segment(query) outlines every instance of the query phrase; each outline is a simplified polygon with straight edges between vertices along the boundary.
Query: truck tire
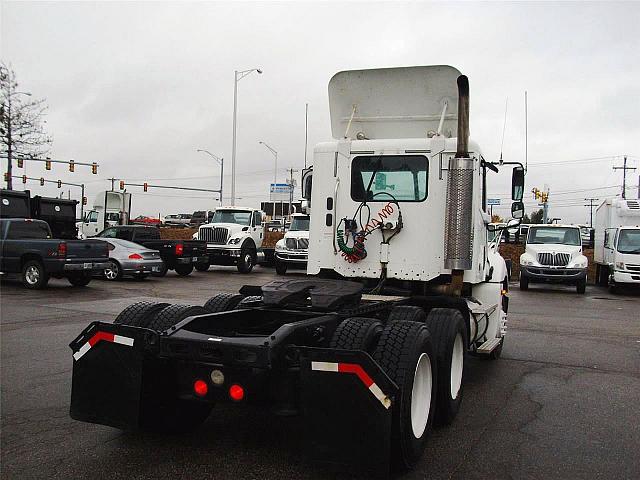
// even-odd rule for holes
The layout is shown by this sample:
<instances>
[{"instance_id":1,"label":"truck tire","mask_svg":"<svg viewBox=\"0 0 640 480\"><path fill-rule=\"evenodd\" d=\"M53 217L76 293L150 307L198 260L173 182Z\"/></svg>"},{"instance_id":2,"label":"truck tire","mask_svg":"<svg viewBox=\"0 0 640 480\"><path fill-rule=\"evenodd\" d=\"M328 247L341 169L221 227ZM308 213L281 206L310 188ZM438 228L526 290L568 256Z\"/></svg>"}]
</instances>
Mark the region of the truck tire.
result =
<instances>
[{"instance_id":1,"label":"truck tire","mask_svg":"<svg viewBox=\"0 0 640 480\"><path fill-rule=\"evenodd\" d=\"M388 324L383 330L373 355L374 359L397 385L399 390L394 402L392 417L391 442L392 462L397 469L408 470L417 462L423 451L433 424L436 403L437 381L437 363L430 333L425 323L406 321L395 321Z\"/></svg>"},{"instance_id":2,"label":"truck tire","mask_svg":"<svg viewBox=\"0 0 640 480\"><path fill-rule=\"evenodd\" d=\"M427 316L425 312L421 307L417 306L397 306L393 307L387 319L388 322L399 321L412 321L416 322L425 323Z\"/></svg>"},{"instance_id":3,"label":"truck tire","mask_svg":"<svg viewBox=\"0 0 640 480\"><path fill-rule=\"evenodd\" d=\"M528 290L529 286L529 281L528 277L527 277L521 273L520 272L520 277L519 282L520 286L520 290L524 291Z\"/></svg>"},{"instance_id":4,"label":"truck tire","mask_svg":"<svg viewBox=\"0 0 640 480\"><path fill-rule=\"evenodd\" d=\"M112 281L121 280L123 276L123 273L118 262L114 260L108 260L108 267L104 271L104 276L107 280Z\"/></svg>"},{"instance_id":5,"label":"truck tire","mask_svg":"<svg viewBox=\"0 0 640 480\"><path fill-rule=\"evenodd\" d=\"M203 307L187 305L169 305L156 314L154 319L149 323L148 328L161 332L165 331L188 317L196 315L201 315L209 313Z\"/></svg>"},{"instance_id":6,"label":"truck tire","mask_svg":"<svg viewBox=\"0 0 640 480\"><path fill-rule=\"evenodd\" d=\"M244 296L240 294L222 293L214 296L209 299L202 307L210 313L216 313L233 310L244 298Z\"/></svg>"},{"instance_id":7,"label":"truck tire","mask_svg":"<svg viewBox=\"0 0 640 480\"><path fill-rule=\"evenodd\" d=\"M180 276L187 276L191 274L193 270L193 264L184 264L182 265L177 265L175 268L176 273Z\"/></svg>"},{"instance_id":8,"label":"truck tire","mask_svg":"<svg viewBox=\"0 0 640 480\"><path fill-rule=\"evenodd\" d=\"M238 259L237 268L240 273L246 274L251 272L255 264L256 258L256 254L255 249L248 247L243 247L241 251L240 258Z\"/></svg>"},{"instance_id":9,"label":"truck tire","mask_svg":"<svg viewBox=\"0 0 640 480\"><path fill-rule=\"evenodd\" d=\"M30 260L24 263L21 273L21 279L24 286L30 289L40 289L45 288L49 280L49 275L46 271L42 263L38 260Z\"/></svg>"},{"instance_id":10,"label":"truck tire","mask_svg":"<svg viewBox=\"0 0 640 480\"><path fill-rule=\"evenodd\" d=\"M211 265L211 264L207 262L208 263L196 263L195 265L195 269L200 272L204 272L208 271Z\"/></svg>"},{"instance_id":11,"label":"truck tire","mask_svg":"<svg viewBox=\"0 0 640 480\"><path fill-rule=\"evenodd\" d=\"M155 277L165 277L168 271L168 267L163 262L163 264L158 272L152 272L151 275Z\"/></svg>"},{"instance_id":12,"label":"truck tire","mask_svg":"<svg viewBox=\"0 0 640 480\"><path fill-rule=\"evenodd\" d=\"M463 379L465 351L468 345L467 332L463 316L458 310L445 308L434 308L429 312L426 321L429 331L432 336L436 357L438 362L437 385L437 401L435 422L440 425L450 424L456 416L459 410L463 394Z\"/></svg>"},{"instance_id":13,"label":"truck tire","mask_svg":"<svg viewBox=\"0 0 640 480\"><path fill-rule=\"evenodd\" d=\"M285 275L287 270L287 265L286 263L276 259L275 262L275 267L277 274L281 275Z\"/></svg>"},{"instance_id":14,"label":"truck tire","mask_svg":"<svg viewBox=\"0 0 640 480\"><path fill-rule=\"evenodd\" d=\"M576 290L578 294L584 294L586 291L586 277L585 279L579 280L578 281L576 285Z\"/></svg>"},{"instance_id":15,"label":"truck tire","mask_svg":"<svg viewBox=\"0 0 640 480\"><path fill-rule=\"evenodd\" d=\"M146 328L159 312L170 305L169 303L144 302L137 302L126 307L116 318L113 323L115 324L119 324Z\"/></svg>"},{"instance_id":16,"label":"truck tire","mask_svg":"<svg viewBox=\"0 0 640 480\"><path fill-rule=\"evenodd\" d=\"M238 303L234 309L238 309L251 308L257 306L261 306L262 304L257 302L262 302L262 296L247 296Z\"/></svg>"},{"instance_id":17,"label":"truck tire","mask_svg":"<svg viewBox=\"0 0 640 480\"><path fill-rule=\"evenodd\" d=\"M78 287L83 287L89 284L92 279L91 274L72 274L67 277L67 279L71 285Z\"/></svg>"},{"instance_id":18,"label":"truck tire","mask_svg":"<svg viewBox=\"0 0 640 480\"><path fill-rule=\"evenodd\" d=\"M330 341L329 347L344 350L361 350L371 354L374 349L383 329L383 324L378 320L371 318L362 318L354 317L346 319L338 325Z\"/></svg>"}]
</instances>

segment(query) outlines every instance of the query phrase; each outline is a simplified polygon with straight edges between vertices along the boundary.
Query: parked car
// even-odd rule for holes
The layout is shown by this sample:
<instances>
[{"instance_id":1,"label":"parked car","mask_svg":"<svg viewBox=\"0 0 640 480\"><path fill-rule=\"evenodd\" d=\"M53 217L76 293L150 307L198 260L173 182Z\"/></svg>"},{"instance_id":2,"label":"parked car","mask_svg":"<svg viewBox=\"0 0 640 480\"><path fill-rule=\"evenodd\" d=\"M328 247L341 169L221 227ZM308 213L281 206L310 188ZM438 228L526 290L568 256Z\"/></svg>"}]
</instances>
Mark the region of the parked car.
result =
<instances>
[{"instance_id":1,"label":"parked car","mask_svg":"<svg viewBox=\"0 0 640 480\"><path fill-rule=\"evenodd\" d=\"M85 286L90 282L93 273L103 271L108 265L108 251L102 242L93 240L66 240L53 238L48 224L40 220L17 218L0 219L0 272L7 274L19 274L24 286L31 289L40 289L46 286L50 277L67 279L73 286Z\"/></svg>"},{"instance_id":2,"label":"parked car","mask_svg":"<svg viewBox=\"0 0 640 480\"><path fill-rule=\"evenodd\" d=\"M164 217L164 224L168 226L185 226L190 224L191 220L191 214L172 214Z\"/></svg>"},{"instance_id":3,"label":"parked car","mask_svg":"<svg viewBox=\"0 0 640 480\"><path fill-rule=\"evenodd\" d=\"M159 229L155 227L135 225L109 227L102 232L97 237L106 238L116 238L133 242L153 250L158 250L164 263L159 271L153 272L154 276L164 276L170 268L182 276L190 275L194 268L200 271L206 271L209 267L206 243L192 240L161 240Z\"/></svg>"},{"instance_id":4,"label":"parked car","mask_svg":"<svg viewBox=\"0 0 640 480\"><path fill-rule=\"evenodd\" d=\"M131 220L132 225L133 224L158 226L161 224L161 220L159 218L144 216L145 215L141 215Z\"/></svg>"},{"instance_id":5,"label":"parked car","mask_svg":"<svg viewBox=\"0 0 640 480\"><path fill-rule=\"evenodd\" d=\"M150 249L136 243L116 238L95 238L107 244L109 252L109 265L104 270L104 277L108 280L119 280L126 276L131 276L137 279L141 280L155 272L160 272L164 265L159 251Z\"/></svg>"},{"instance_id":6,"label":"parked car","mask_svg":"<svg viewBox=\"0 0 640 480\"><path fill-rule=\"evenodd\" d=\"M215 211L208 210L203 211L195 211L191 217L190 222L191 227L199 227L200 225L210 223Z\"/></svg>"}]
</instances>

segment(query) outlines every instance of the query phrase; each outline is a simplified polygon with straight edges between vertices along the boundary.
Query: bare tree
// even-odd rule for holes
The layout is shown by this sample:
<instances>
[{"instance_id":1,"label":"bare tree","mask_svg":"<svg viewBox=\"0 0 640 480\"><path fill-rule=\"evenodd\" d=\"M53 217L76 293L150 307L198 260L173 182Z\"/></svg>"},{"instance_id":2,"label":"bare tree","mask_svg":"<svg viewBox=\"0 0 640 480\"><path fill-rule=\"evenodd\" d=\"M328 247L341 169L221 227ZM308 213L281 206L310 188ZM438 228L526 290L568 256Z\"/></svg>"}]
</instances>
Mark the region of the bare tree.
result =
<instances>
[{"instance_id":1,"label":"bare tree","mask_svg":"<svg viewBox=\"0 0 640 480\"><path fill-rule=\"evenodd\" d=\"M43 126L43 118L47 107L44 99L35 100L30 98L32 93L17 90L18 85L14 71L4 63L0 63L0 156L7 159L7 188L12 190L12 165L13 159L20 158L38 157L47 154L50 148L51 139L45 132Z\"/></svg>"}]
</instances>

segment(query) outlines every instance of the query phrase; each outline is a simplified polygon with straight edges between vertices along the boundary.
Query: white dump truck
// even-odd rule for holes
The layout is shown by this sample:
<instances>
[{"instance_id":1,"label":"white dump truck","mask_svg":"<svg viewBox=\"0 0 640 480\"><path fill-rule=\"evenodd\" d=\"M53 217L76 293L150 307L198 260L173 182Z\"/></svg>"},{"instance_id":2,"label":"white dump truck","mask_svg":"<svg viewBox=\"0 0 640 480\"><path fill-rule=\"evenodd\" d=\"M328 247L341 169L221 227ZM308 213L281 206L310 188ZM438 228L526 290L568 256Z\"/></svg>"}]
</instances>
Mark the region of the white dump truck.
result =
<instances>
[{"instance_id":1,"label":"white dump truck","mask_svg":"<svg viewBox=\"0 0 640 480\"><path fill-rule=\"evenodd\" d=\"M640 200L632 199L611 198L603 201L596 211L595 235L594 240L594 260L596 264L596 280L598 284L609 287L613 293L620 285L633 285L640 286Z\"/></svg>"},{"instance_id":2,"label":"white dump truck","mask_svg":"<svg viewBox=\"0 0 640 480\"><path fill-rule=\"evenodd\" d=\"M484 158L478 144L469 140L469 106L468 79L452 66L433 66L350 71L336 73L329 85L333 140L314 147L312 193L305 189L311 206L307 277L280 278L262 286L244 286L238 294L217 294L201 307L140 302L127 307L113 323L93 322L71 344L74 360L70 415L75 419L123 428L188 429L202 424L217 403L268 405L275 414L302 414L301 443L312 460L342 470L358 469L379 476L413 467L421 457L433 424L454 422L463 398L466 353L497 359L504 343L508 308L508 282L504 259L488 244L486 232L490 222L486 199L487 178L504 167L512 170L512 216L523 216L524 168L518 162L492 162ZM236 233L222 232L215 245L229 244L230 238L240 238L255 225L251 209L245 211L245 222L219 223L249 227ZM220 209L235 216L239 209ZM513 227L520 221L511 219L505 227Z\"/></svg>"}]
</instances>

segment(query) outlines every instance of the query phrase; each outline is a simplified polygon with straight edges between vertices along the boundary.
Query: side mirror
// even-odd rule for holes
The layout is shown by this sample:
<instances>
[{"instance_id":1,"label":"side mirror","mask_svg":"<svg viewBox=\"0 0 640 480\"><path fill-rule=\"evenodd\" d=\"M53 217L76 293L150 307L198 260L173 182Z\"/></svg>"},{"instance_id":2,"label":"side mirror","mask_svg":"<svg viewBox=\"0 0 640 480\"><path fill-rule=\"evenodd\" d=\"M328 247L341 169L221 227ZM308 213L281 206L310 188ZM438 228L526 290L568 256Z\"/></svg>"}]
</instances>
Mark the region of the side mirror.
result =
<instances>
[{"instance_id":1,"label":"side mirror","mask_svg":"<svg viewBox=\"0 0 640 480\"><path fill-rule=\"evenodd\" d=\"M525 174L524 168L520 166L513 167L512 176L512 200L518 202L522 200L524 192Z\"/></svg>"},{"instance_id":2,"label":"side mirror","mask_svg":"<svg viewBox=\"0 0 640 480\"><path fill-rule=\"evenodd\" d=\"M521 221L521 220L516 218L512 218L507 222L506 229L511 229L520 225Z\"/></svg>"},{"instance_id":3,"label":"side mirror","mask_svg":"<svg viewBox=\"0 0 640 480\"><path fill-rule=\"evenodd\" d=\"M511 210L511 214L513 218L518 220L518 224L520 223L519 220L523 219L524 213L524 205L522 201L517 201L512 203Z\"/></svg>"}]
</instances>

